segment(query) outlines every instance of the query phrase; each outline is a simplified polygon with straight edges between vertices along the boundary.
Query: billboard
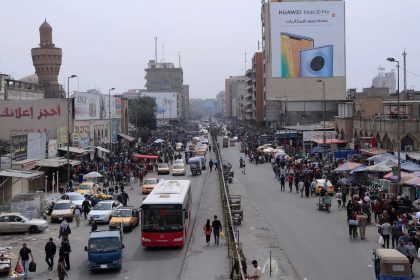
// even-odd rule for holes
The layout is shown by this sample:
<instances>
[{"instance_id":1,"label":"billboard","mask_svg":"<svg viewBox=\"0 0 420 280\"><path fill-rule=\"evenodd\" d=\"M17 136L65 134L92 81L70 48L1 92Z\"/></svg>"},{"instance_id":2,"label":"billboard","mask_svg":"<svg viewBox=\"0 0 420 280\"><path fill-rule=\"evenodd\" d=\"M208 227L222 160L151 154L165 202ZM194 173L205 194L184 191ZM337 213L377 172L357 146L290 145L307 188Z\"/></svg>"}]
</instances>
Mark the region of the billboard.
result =
<instances>
[{"instance_id":1,"label":"billboard","mask_svg":"<svg viewBox=\"0 0 420 280\"><path fill-rule=\"evenodd\" d=\"M47 98L49 99L35 100L5 100L0 102L0 139L9 139L11 135L18 135L36 132L42 132L47 133L47 138L56 138L57 127L67 127L67 119L68 115L67 106L67 99L61 98Z\"/></svg>"},{"instance_id":2,"label":"billboard","mask_svg":"<svg viewBox=\"0 0 420 280\"><path fill-rule=\"evenodd\" d=\"M315 2L282 2L270 3L270 25L272 77L279 78L301 78L345 77L345 22L344 1L317 1Z\"/></svg>"},{"instance_id":3,"label":"billboard","mask_svg":"<svg viewBox=\"0 0 420 280\"><path fill-rule=\"evenodd\" d=\"M100 119L101 113L101 105L100 107L101 96L100 94L85 92L75 92L74 96L74 100L75 120L93 120Z\"/></svg>"},{"instance_id":4,"label":"billboard","mask_svg":"<svg viewBox=\"0 0 420 280\"><path fill-rule=\"evenodd\" d=\"M28 137L25 133L25 135L15 135L10 137L11 142L12 160L13 161L19 161L27 159L27 151Z\"/></svg>"},{"instance_id":5,"label":"billboard","mask_svg":"<svg viewBox=\"0 0 420 280\"><path fill-rule=\"evenodd\" d=\"M145 97L143 96L148 96L152 97L155 101L157 106L157 111L156 118L159 119L177 119L178 117L178 107L177 103L178 101L178 97L176 92L145 92L140 96Z\"/></svg>"},{"instance_id":6,"label":"billboard","mask_svg":"<svg viewBox=\"0 0 420 280\"><path fill-rule=\"evenodd\" d=\"M121 117L121 113L122 101L120 97L110 95L112 96L110 98L106 95L102 95L103 103L104 104L102 114L102 119L108 119L109 117L109 112L108 114L109 108L109 99L112 99L111 100L111 109L110 107L111 113L111 117L112 119L116 118L120 119Z\"/></svg>"},{"instance_id":7,"label":"billboard","mask_svg":"<svg viewBox=\"0 0 420 280\"><path fill-rule=\"evenodd\" d=\"M27 150L27 158L30 159L40 160L46 158L46 152L47 142L46 133L29 133L27 136L27 141L28 145Z\"/></svg>"}]
</instances>

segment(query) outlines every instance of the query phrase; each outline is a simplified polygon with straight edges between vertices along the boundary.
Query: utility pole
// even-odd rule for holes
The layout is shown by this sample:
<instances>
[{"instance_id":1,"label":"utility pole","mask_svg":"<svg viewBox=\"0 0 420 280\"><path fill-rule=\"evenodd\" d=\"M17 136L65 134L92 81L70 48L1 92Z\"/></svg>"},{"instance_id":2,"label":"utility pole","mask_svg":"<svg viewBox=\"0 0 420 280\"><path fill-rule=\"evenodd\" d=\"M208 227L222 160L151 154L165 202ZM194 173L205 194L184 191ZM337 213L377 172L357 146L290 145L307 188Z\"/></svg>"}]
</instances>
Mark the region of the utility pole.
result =
<instances>
[{"instance_id":1,"label":"utility pole","mask_svg":"<svg viewBox=\"0 0 420 280\"><path fill-rule=\"evenodd\" d=\"M67 186L69 186L70 178L70 149L69 151L70 145L70 97L69 82L71 78L74 78L78 76L73 74L67 78L67 94L68 92L67 101L67 145ZM58 183L57 181L57 185L58 187Z\"/></svg>"},{"instance_id":2,"label":"utility pole","mask_svg":"<svg viewBox=\"0 0 420 280\"><path fill-rule=\"evenodd\" d=\"M156 35L154 39L155 39L155 63L159 62L157 60L157 42L158 38Z\"/></svg>"},{"instance_id":3,"label":"utility pole","mask_svg":"<svg viewBox=\"0 0 420 280\"><path fill-rule=\"evenodd\" d=\"M405 49L402 55L403 55L403 67L404 69L403 73L404 77L404 93L406 97L406 100L408 100L407 91L407 87L406 70L406 57L407 53L405 51Z\"/></svg>"}]
</instances>

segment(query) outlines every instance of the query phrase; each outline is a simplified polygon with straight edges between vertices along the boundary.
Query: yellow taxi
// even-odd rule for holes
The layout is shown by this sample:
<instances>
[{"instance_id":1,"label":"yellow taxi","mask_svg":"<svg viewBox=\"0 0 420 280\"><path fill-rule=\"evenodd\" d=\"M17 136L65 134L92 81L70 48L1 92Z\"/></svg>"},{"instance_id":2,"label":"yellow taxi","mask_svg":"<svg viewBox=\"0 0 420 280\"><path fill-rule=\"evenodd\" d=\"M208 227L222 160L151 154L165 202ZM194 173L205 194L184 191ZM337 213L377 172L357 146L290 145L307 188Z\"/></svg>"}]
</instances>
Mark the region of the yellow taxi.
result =
<instances>
[{"instance_id":1,"label":"yellow taxi","mask_svg":"<svg viewBox=\"0 0 420 280\"><path fill-rule=\"evenodd\" d=\"M201 145L203 146L198 147L196 151L196 155L205 155L207 151L207 146L205 145Z\"/></svg>"},{"instance_id":2,"label":"yellow taxi","mask_svg":"<svg viewBox=\"0 0 420 280\"><path fill-rule=\"evenodd\" d=\"M139 211L133 207L131 206L124 206L126 207L121 207L114 212L109 223L109 229L115 229L120 228L122 223L123 231L133 230L132 229L137 226L138 226L139 222Z\"/></svg>"},{"instance_id":3,"label":"yellow taxi","mask_svg":"<svg viewBox=\"0 0 420 280\"><path fill-rule=\"evenodd\" d=\"M160 174L169 174L170 172L170 168L168 164L166 163L159 163L158 165L158 169L157 173Z\"/></svg>"},{"instance_id":4,"label":"yellow taxi","mask_svg":"<svg viewBox=\"0 0 420 280\"><path fill-rule=\"evenodd\" d=\"M144 181L142 188L142 193L145 194L149 194L158 183L160 181L156 178L146 178Z\"/></svg>"},{"instance_id":5,"label":"yellow taxi","mask_svg":"<svg viewBox=\"0 0 420 280\"><path fill-rule=\"evenodd\" d=\"M80 185L75 187L75 191L81 194L81 195L92 194L96 194L98 189L99 185L93 182L87 181L85 181L80 184Z\"/></svg>"},{"instance_id":6,"label":"yellow taxi","mask_svg":"<svg viewBox=\"0 0 420 280\"><path fill-rule=\"evenodd\" d=\"M326 188L328 195L333 195L334 193L334 187L331 182L330 180L322 179L317 179L316 181L316 185L315 192L316 194L320 194L322 188Z\"/></svg>"},{"instance_id":7,"label":"yellow taxi","mask_svg":"<svg viewBox=\"0 0 420 280\"><path fill-rule=\"evenodd\" d=\"M175 163L172 167L172 175L174 176L179 175L183 176L181 175L186 175L186 169L184 164L182 163Z\"/></svg>"}]
</instances>

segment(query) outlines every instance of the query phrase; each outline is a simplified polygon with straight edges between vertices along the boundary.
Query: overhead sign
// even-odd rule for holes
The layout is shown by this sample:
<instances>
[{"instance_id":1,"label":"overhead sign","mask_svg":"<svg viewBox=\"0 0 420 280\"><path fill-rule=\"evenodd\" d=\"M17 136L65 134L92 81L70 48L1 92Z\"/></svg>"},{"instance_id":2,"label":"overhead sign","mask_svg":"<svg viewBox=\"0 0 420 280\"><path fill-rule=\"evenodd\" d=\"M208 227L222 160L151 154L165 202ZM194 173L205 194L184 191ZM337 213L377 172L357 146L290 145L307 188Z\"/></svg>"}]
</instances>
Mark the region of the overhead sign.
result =
<instances>
[{"instance_id":1,"label":"overhead sign","mask_svg":"<svg viewBox=\"0 0 420 280\"><path fill-rule=\"evenodd\" d=\"M75 92L74 96L74 100L75 120L91 120L100 119L100 115L101 105L100 107L101 95L99 94L93 93L79 92Z\"/></svg>"},{"instance_id":2,"label":"overhead sign","mask_svg":"<svg viewBox=\"0 0 420 280\"><path fill-rule=\"evenodd\" d=\"M18 135L36 132L40 132L47 133L48 138L56 138L56 127L67 127L67 119L68 115L67 104L67 100L63 98L47 98L49 99L35 100L5 100L0 102L0 139L9 139L11 135Z\"/></svg>"},{"instance_id":3,"label":"overhead sign","mask_svg":"<svg viewBox=\"0 0 420 280\"><path fill-rule=\"evenodd\" d=\"M312 77L316 78L345 76L345 24L344 1L315 1L313 2L282 2L270 3L271 56L272 64L272 77L290 78L305 77Z\"/></svg>"},{"instance_id":4,"label":"overhead sign","mask_svg":"<svg viewBox=\"0 0 420 280\"><path fill-rule=\"evenodd\" d=\"M143 96L149 96L155 100L157 107L156 119L162 119L160 120L167 119L177 119L178 117L178 97L176 92L145 92L141 95Z\"/></svg>"}]
</instances>

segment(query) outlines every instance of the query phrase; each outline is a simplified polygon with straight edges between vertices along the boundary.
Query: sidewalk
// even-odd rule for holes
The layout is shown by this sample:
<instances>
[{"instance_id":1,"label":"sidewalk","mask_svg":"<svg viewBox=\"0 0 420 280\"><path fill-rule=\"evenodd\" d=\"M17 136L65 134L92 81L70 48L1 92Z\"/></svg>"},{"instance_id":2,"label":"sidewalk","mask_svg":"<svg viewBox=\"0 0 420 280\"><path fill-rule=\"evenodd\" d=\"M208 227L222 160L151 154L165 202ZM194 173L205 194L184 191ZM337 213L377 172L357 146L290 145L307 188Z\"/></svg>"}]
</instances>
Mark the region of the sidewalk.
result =
<instances>
[{"instance_id":1,"label":"sidewalk","mask_svg":"<svg viewBox=\"0 0 420 280\"><path fill-rule=\"evenodd\" d=\"M217 215L219 220L222 222L223 232L225 230L220 193L219 180L217 171L210 172L207 168L208 175L204 174L200 176L207 176L207 182L204 188L201 204L197 217L197 221L193 230L191 241L187 250L186 259L182 270L180 279L187 280L194 280L199 279L204 280L225 279L229 279L228 248L224 239L220 239L220 245L216 245L212 236L209 248L206 245L203 229L207 219L213 220L213 216Z\"/></svg>"}]
</instances>

